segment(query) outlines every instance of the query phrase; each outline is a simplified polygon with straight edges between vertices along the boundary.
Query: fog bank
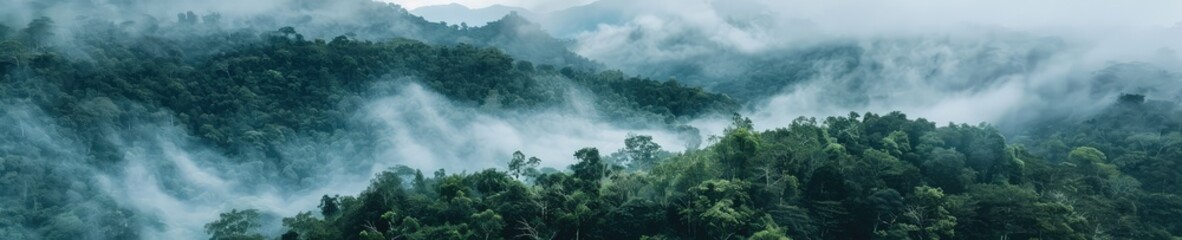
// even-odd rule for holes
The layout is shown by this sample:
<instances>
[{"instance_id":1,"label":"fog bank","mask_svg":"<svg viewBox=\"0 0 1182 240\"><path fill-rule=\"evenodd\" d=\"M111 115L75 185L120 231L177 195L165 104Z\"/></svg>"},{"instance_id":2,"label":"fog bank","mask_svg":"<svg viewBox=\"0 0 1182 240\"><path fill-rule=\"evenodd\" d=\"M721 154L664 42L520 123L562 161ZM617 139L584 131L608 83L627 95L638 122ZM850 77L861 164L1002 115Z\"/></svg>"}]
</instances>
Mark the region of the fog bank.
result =
<instances>
[{"instance_id":1,"label":"fog bank","mask_svg":"<svg viewBox=\"0 0 1182 240\"><path fill-rule=\"evenodd\" d=\"M600 23L578 25L592 28L554 30L571 34L579 42L573 49L580 54L627 72L658 78L674 78L735 96L749 97L747 114L760 126L779 127L800 116L821 117L866 111L881 112L899 111L943 123L958 122L1019 125L1044 116L1078 118L1112 102L1122 93L1146 94L1150 99L1172 99L1180 93L1176 86L1182 81L1176 74L1154 74L1154 72L1182 70L1177 52L1182 46L1182 17L1174 13L1182 3L1167 1L1147 1L1134 4L1098 1L982 2L954 1L847 1L825 2L795 1L647 1L639 6L622 1L602 0L574 11L601 11L587 16L619 14L615 19L582 19Z\"/></svg>"}]
</instances>

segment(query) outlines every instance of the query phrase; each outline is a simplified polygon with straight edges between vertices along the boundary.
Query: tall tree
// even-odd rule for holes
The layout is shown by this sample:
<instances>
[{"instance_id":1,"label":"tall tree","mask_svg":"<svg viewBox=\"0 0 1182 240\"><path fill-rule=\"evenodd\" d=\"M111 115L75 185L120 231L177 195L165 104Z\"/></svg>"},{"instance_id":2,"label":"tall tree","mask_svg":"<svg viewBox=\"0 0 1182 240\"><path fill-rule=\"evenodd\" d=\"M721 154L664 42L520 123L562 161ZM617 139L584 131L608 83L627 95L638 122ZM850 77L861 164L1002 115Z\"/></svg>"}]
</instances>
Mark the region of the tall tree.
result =
<instances>
[{"instance_id":1,"label":"tall tree","mask_svg":"<svg viewBox=\"0 0 1182 240\"><path fill-rule=\"evenodd\" d=\"M32 20L22 32L24 37L24 41L26 45L31 46L35 49L41 50L50 45L50 41L54 36L54 21L50 18L45 16Z\"/></svg>"},{"instance_id":2,"label":"tall tree","mask_svg":"<svg viewBox=\"0 0 1182 240\"><path fill-rule=\"evenodd\" d=\"M205 232L210 235L210 240L259 240L264 239L263 235L257 232L258 228L261 227L259 211L254 209L240 210L234 209L229 212L220 213L218 220L205 225Z\"/></svg>"},{"instance_id":3,"label":"tall tree","mask_svg":"<svg viewBox=\"0 0 1182 240\"><path fill-rule=\"evenodd\" d=\"M657 162L662 155L661 146L653 141L652 136L642 135L630 135L625 140L625 147L622 151L625 157L629 168L637 170L646 170L657 164Z\"/></svg>"}]
</instances>

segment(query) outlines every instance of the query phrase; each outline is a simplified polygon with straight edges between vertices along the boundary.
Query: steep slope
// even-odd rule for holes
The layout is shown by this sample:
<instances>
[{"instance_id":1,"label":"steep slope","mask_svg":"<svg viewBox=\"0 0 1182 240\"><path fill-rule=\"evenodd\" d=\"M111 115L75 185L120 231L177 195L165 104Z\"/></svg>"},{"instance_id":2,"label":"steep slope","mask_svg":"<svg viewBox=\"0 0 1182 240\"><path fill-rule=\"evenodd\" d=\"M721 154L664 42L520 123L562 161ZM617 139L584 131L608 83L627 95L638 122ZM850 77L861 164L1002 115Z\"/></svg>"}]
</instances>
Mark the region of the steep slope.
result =
<instances>
[{"instance_id":1,"label":"steep slope","mask_svg":"<svg viewBox=\"0 0 1182 240\"><path fill-rule=\"evenodd\" d=\"M342 6L314 1L298 1L284 14L258 16L181 13L176 21L120 22L97 14L86 20L40 17L26 23L0 26L0 118L7 124L0 128L0 204L0 239L177 239L204 238L200 226L228 206L272 206L262 213L275 216L311 206L313 197L362 185L369 174L398 163L461 169L498 164L471 160L507 155L527 141L547 142L543 149L566 149L570 143L622 137L632 131L666 132L674 142L700 141L695 129L682 126L687 119L739 108L730 98L674 83L631 77L563 61L582 62L562 47L543 49L561 43L538 32L520 31L531 24L513 16L484 28L460 29L428 23L390 4L359 11L368 22L353 22L334 16L305 17L321 13L312 10ZM519 60L492 45L502 45L509 51L550 51L551 55L529 52L530 56L548 58L537 61ZM45 9L78 4L60 0ZM551 154L557 165L565 160ZM286 26L259 31L263 26Z\"/></svg>"},{"instance_id":2,"label":"steep slope","mask_svg":"<svg viewBox=\"0 0 1182 240\"><path fill-rule=\"evenodd\" d=\"M419 171L400 167L376 176L368 189L355 196L323 196L319 211L301 213L284 219L287 238L335 239L546 238L577 239L709 239L745 237L756 239L961 239L1000 238L1083 239L1094 238L1135 239L1172 239L1182 234L1182 227L1173 214L1182 211L1182 197L1177 196L1179 140L1181 135L1177 105L1143 102L1141 96L1128 96L1095 119L1057 133L1076 137L1066 144L1057 137L1036 139L1050 141L1054 148L1035 152L1021 145L1008 145L1000 132L986 125L951 124L942 126L896 112L883 115L870 113L831 117L822 120L801 118L781 129L753 131L750 120L738 116L718 142L702 150L670 155L642 136L626 139L634 144L608 157L595 148L585 148L573 153L580 160L563 172L539 172L518 152L508 167L469 173L424 175ZM211 232L217 237L256 233L224 224L228 220L259 221L248 214L228 212ZM1111 125L1149 115L1155 120L1136 120L1131 128ZM1137 130L1144 125L1157 127L1161 135ZM649 164L638 160L664 155Z\"/></svg>"}]
</instances>

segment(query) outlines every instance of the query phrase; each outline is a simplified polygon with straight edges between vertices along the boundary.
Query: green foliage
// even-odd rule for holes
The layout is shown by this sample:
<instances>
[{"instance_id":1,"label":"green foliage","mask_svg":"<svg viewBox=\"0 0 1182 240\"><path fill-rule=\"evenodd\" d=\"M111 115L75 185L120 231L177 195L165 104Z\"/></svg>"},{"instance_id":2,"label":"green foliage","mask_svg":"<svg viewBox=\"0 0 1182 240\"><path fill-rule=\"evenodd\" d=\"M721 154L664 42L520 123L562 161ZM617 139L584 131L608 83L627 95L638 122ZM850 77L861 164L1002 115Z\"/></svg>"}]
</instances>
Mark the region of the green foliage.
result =
<instances>
[{"instance_id":1,"label":"green foliage","mask_svg":"<svg viewBox=\"0 0 1182 240\"><path fill-rule=\"evenodd\" d=\"M791 238L788 238L781 229L773 224L769 224L765 229L755 233L747 240L791 240Z\"/></svg>"},{"instance_id":2,"label":"green foliage","mask_svg":"<svg viewBox=\"0 0 1182 240\"><path fill-rule=\"evenodd\" d=\"M668 122L714 112L733 110L737 105L723 96L675 84L580 71L571 71L569 80L554 71L524 71L514 67L515 60L499 50L463 44L439 46L403 39L380 42L360 41L342 37L329 42L299 39L294 28L287 27L259 36L217 34L194 36L197 40L178 42L159 42L147 37L136 38L113 29L106 38L132 38L127 41L109 42L102 38L86 40L103 48L92 48L91 55L102 56L97 62L74 61L47 54L30 67L38 84L48 85L34 88L17 78L2 96L39 95L35 100L68 125L86 131L97 122L130 120L128 116L149 116L151 112L120 112L112 103L131 101L177 113L170 119L178 120L203 139L237 154L271 148L290 139L292 135L329 135L341 128L352 112L358 111L365 93L381 80L413 77L432 90L460 103L499 110L508 109L538 109L557 106L566 98L567 88L586 89L600 99L596 106L615 119L631 118L643 122ZM221 52L188 56L155 53L147 49L174 49L178 51L192 48L225 49ZM22 66L20 56L33 49L19 49L13 53L12 67ZM33 22L31 28L43 28L47 23ZM55 89L59 92L42 92L38 89ZM214 41L231 37L230 43Z\"/></svg>"},{"instance_id":3,"label":"green foliage","mask_svg":"<svg viewBox=\"0 0 1182 240\"><path fill-rule=\"evenodd\" d=\"M537 167L542 161L536 157L531 157L527 160L524 154L519 151L515 151L512 158L508 164L508 169L514 178L518 178L522 176L533 177L539 174Z\"/></svg>"},{"instance_id":4,"label":"green foliage","mask_svg":"<svg viewBox=\"0 0 1182 240\"><path fill-rule=\"evenodd\" d=\"M509 157L508 168L450 175L442 170L431 176L407 167L376 174L368 189L355 196L322 196L318 215L308 211L283 219L283 239L836 239L1178 239L1182 234L1182 165L1182 112L1172 103L1147 100L1143 95L1125 95L1102 113L1085 122L1053 122L1009 140L990 125L939 125L896 112L795 120L783 128L758 132L750 120L738 115L713 145L680 153L667 153L648 136L631 135L617 154L605 157L595 147L578 150L568 172L537 171L540 160L518 152ZM388 10L401 8L358 0L368 4L363 16L416 25L416 35L391 34L388 30L369 30L329 40L306 38L297 27L269 26L276 31L195 31L222 23L216 12L200 17L190 11L178 15L179 24L136 30L101 21L89 21L83 34L63 34L48 17L37 18L21 28L0 27L0 105L23 104L43 112L55 128L34 133L86 149L82 156L30 142L24 125L1 129L0 173L0 239L136 239L142 219L104 196L100 186L72 177L119 166L124 154L109 136L141 122L164 122L181 127L232 158L284 172L260 177L307 184L324 169L283 158L280 147L303 138L336 140L369 133L349 129L349 120L372 94L383 94L382 82L414 81L460 105L495 113L567 107L571 92L587 93L604 119L627 124L663 124L671 128L697 116L737 111L739 105L729 97L679 83L626 76L623 72L593 70L594 64L565 50L565 42L549 37L519 16L509 16L485 27L456 29ZM838 46L800 52L793 61L767 60L743 81L714 86L745 98L777 93L787 84L815 76L815 60L828 61L830 66L856 68L863 48ZM231 210L203 227L212 239L263 239L258 210ZM20 112L0 112L0 121L21 123ZM392 29L392 23L375 23L360 29ZM326 3L298 0L295 7L316 7Z\"/></svg>"},{"instance_id":5,"label":"green foliage","mask_svg":"<svg viewBox=\"0 0 1182 240\"><path fill-rule=\"evenodd\" d=\"M561 238L566 239L944 239L1168 239L1181 235L1173 214L1182 214L1182 200L1176 194L1144 192L1135 178L1126 176L1099 148L1079 147L1063 153L1064 162L1053 162L1040 158L1018 145L1006 146L997 131L987 126L950 125L938 128L923 119L911 120L898 112L881 116L870 113L828 118L823 124L802 117L788 127L761 132L753 131L747 119L738 116L719 142L705 149L670 155L648 170L617 171L592 148L578 150L570 172L540 174L530 183L518 182L507 173L490 169L476 174L443 176L442 180L423 180L434 184L443 197L427 201L437 207L406 212L416 220L403 236L527 239ZM416 204L393 206L394 209L415 209ZM524 162L524 154L515 153L513 158ZM623 155L635 150L626 146ZM633 141L649 140L630 136Z\"/></svg>"},{"instance_id":6,"label":"green foliage","mask_svg":"<svg viewBox=\"0 0 1182 240\"><path fill-rule=\"evenodd\" d=\"M469 218L471 221L470 225L475 227L474 228L475 235L480 237L482 239L498 239L501 232L504 228L506 224L502 217L491 210L485 210L485 211L471 215Z\"/></svg>"},{"instance_id":7,"label":"green foliage","mask_svg":"<svg viewBox=\"0 0 1182 240\"><path fill-rule=\"evenodd\" d=\"M234 209L229 212L221 213L219 219L205 225L205 232L210 235L210 240L236 240L265 239L262 235L257 232L257 229L262 226L259 222L260 215L258 210L253 209L241 210Z\"/></svg>"},{"instance_id":8,"label":"green foliage","mask_svg":"<svg viewBox=\"0 0 1182 240\"><path fill-rule=\"evenodd\" d=\"M619 155L622 163L627 165L630 169L639 170L647 170L658 164L658 160L668 153L661 150L661 146L653 141L651 136L641 135L629 135L625 140L625 148L620 150Z\"/></svg>"},{"instance_id":9,"label":"green foliage","mask_svg":"<svg viewBox=\"0 0 1182 240\"><path fill-rule=\"evenodd\" d=\"M23 206L3 209L1 230L15 239L67 237L79 228L71 227L70 215L97 222L83 231L103 239L136 239L141 226L157 224L116 204L96 181L78 181L79 177L100 173L116 175L127 154L121 143L145 141L139 137L111 135L135 131L146 122L180 128L195 137L193 141L227 156L227 162L205 162L200 165L252 165L250 181L268 181L296 188L312 187L325 177L323 159L331 157L303 148L291 153L292 145L304 145L313 139L358 152L376 152L378 145L369 127L355 124L356 114L363 111L367 100L389 94L388 85L405 86L408 80L442 96L456 105L495 114L531 111L547 111L566 106L574 91L592 98L590 107L609 114L602 120L620 120L621 124L677 125L683 120L717 111L730 112L738 106L727 97L678 84L597 72L573 56L562 61L578 67L562 75L548 60L537 66L514 58L491 45L533 46L518 41L461 43L447 39L478 33L440 30L430 37L431 44L403 38L411 35L363 33L384 36L378 43L344 35L330 40L304 38L301 27L275 27L273 31L219 29L214 13L199 20L195 14L185 13L180 25L157 23L155 29L137 29L98 20L84 22L85 31L59 34L76 29L59 29L50 18L37 18L22 29L0 28L0 117L16 117L7 113L13 103L45 113L43 125L56 127L47 136L81 148L75 156L72 149L44 149L31 147L33 135L14 130L0 135L5 145L0 150L0 203L4 206ZM348 220L350 228L317 227L334 231L293 232L292 237L357 234L367 229L359 223L390 224L376 220L393 202L371 200L348 209L350 198L326 198L321 201L319 214ZM536 177L538 158L527 158L514 176ZM415 188L427 199L441 194L433 188ZM362 164L337 165L347 171L362 171ZM432 228L435 234L449 234L453 229ZM549 50L551 54L570 53L563 48ZM389 185L374 192L386 196ZM505 219L507 224L515 224L519 217ZM373 213L361 219L358 212ZM435 32L427 24L423 32ZM434 184L418 180L418 186ZM457 221L452 228L463 228Z\"/></svg>"},{"instance_id":10,"label":"green foliage","mask_svg":"<svg viewBox=\"0 0 1182 240\"><path fill-rule=\"evenodd\" d=\"M339 196L330 197L326 195L323 195L320 201L319 207L323 216L329 217L334 216L338 214L340 210L338 203Z\"/></svg>"},{"instance_id":11,"label":"green foliage","mask_svg":"<svg viewBox=\"0 0 1182 240\"><path fill-rule=\"evenodd\" d=\"M717 239L724 239L748 232L755 213L749 206L750 198L747 194L748 183L741 181L709 180L689 190L689 206L680 210L685 222L693 229L703 229L708 236Z\"/></svg>"},{"instance_id":12,"label":"green foliage","mask_svg":"<svg viewBox=\"0 0 1182 240\"><path fill-rule=\"evenodd\" d=\"M735 114L733 125L726 129L726 134L715 147L719 155L721 163L727 167L726 171L731 177L742 178L748 173L744 170L749 169L750 162L754 159L756 153L760 152L760 141L754 130L750 120Z\"/></svg>"},{"instance_id":13,"label":"green foliage","mask_svg":"<svg viewBox=\"0 0 1182 240\"><path fill-rule=\"evenodd\" d=\"M22 32L25 44L34 48L40 50L50 44L49 42L54 35L54 21L48 17L42 17L32 20Z\"/></svg>"}]
</instances>

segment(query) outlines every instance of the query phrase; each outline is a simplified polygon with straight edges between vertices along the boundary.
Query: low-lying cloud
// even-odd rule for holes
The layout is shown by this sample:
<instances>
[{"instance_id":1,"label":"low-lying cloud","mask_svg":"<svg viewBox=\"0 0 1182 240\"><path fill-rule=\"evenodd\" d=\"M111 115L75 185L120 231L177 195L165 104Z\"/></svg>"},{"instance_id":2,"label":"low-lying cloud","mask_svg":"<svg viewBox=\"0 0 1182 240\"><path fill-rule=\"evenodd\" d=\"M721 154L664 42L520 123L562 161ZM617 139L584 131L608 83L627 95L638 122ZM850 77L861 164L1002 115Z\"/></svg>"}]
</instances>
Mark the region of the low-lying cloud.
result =
<instances>
[{"instance_id":1,"label":"low-lying cloud","mask_svg":"<svg viewBox=\"0 0 1182 240\"><path fill-rule=\"evenodd\" d=\"M941 122L1023 122L1045 115L1080 116L1108 103L1121 93L1141 93L1153 99L1177 101L1182 94L1182 63L1177 52L1182 48L1182 27L1177 2L1114 3L1094 1L1000 2L928 1L906 2L849 1L835 2L775 1L683 1L659 0L633 4L624 20L591 24L592 28L565 29L576 42L572 50L630 73L662 78L693 71L698 85L714 86L777 63L796 62L805 68L799 76L784 76L795 81L767 98L752 100L744 112L762 128L782 127L798 116L826 117L856 111L899 111ZM0 216L1 237L48 238L37 232L59 232L97 239L104 225L134 225L138 236L149 239L189 239L206 237L201 227L228 209L258 208L268 216L268 234L278 234L276 218L314 209L321 195L353 194L364 189L373 174L400 165L431 171L442 168L454 173L504 166L515 150L543 159L542 166L561 168L574 161L573 152L583 147L597 147L604 153L621 148L628 133L652 135L659 144L674 152L693 142L661 127L622 127L600 116L590 96L571 89L566 104L552 109L508 110L454 103L410 80L388 84L388 94L375 94L355 113L346 134L322 139L299 135L276 149L284 164L271 163L251 154L229 156L202 143L172 121L146 121L103 128L102 139L88 139L65 130L34 105L15 99L0 99L0 160L1 172L43 173L40 178L0 179L0 200L20 203L0 207L0 212L18 211L37 192L54 192L52 197L73 203L42 227L45 231L9 224ZM67 30L79 26L76 9L90 8L113 19L132 21L168 18L182 11L219 12L231 17L282 11L281 0L242 3L227 1L71 1L38 9L39 1L0 0L0 5L13 6L0 21L23 24L40 15L50 15ZM354 18L333 12L358 12L354 4L329 4L321 10L301 13L310 24L330 29L331 23ZM97 163L88 141L110 142L118 161ZM727 120L707 118L693 122L708 134L719 134ZM840 49L841 54L799 54L827 48ZM71 189L34 189L40 181ZM245 16L223 24L250 24ZM115 2L137 6L133 9L117 8ZM152 12L159 15L126 14Z\"/></svg>"},{"instance_id":2,"label":"low-lying cloud","mask_svg":"<svg viewBox=\"0 0 1182 240\"><path fill-rule=\"evenodd\" d=\"M426 170L440 169L473 171L488 168L504 168L513 152L519 150L528 155L543 159L542 166L561 169L574 162L573 152L583 147L597 147L606 153L623 147L623 140L629 134L652 135L657 143L674 151L686 145L677 134L659 129L633 129L621 128L602 120L590 106L573 106L588 104L590 99L569 99L567 106L550 110L522 112L518 114L495 114L482 111L477 108L457 105L417 84L412 83L401 87L397 94L377 99L366 107L366 119L377 126L373 131L377 131L380 138L378 157L392 160L387 164L399 164Z\"/></svg>"},{"instance_id":3,"label":"low-lying cloud","mask_svg":"<svg viewBox=\"0 0 1182 240\"><path fill-rule=\"evenodd\" d=\"M1097 1L983 2L953 1L839 1L831 2L750 0L746 1L645 1L648 8L621 10L632 14L625 21L603 22L593 28L576 30L574 52L628 72L658 78L671 78L724 91L734 91L730 87L756 77L770 78L786 84L779 94L750 101L746 114L765 127L780 126L799 116L821 117L868 111L880 112L899 111L939 122L998 123L1021 123L1045 115L1083 116L1110 103L1121 93L1145 94L1152 99L1171 99L1178 94L1176 75L1150 73L1157 71L1179 71L1178 49L1182 47L1182 16L1173 13L1182 3L1167 1L1153 1L1134 4ZM605 0L592 5L628 8L624 2ZM784 61L800 63L785 67Z\"/></svg>"},{"instance_id":4,"label":"low-lying cloud","mask_svg":"<svg viewBox=\"0 0 1182 240\"><path fill-rule=\"evenodd\" d=\"M279 218L314 210L322 195L349 195L363 190L373 175L402 165L430 172L440 168L453 173L472 172L488 168L504 168L515 150L543 159L542 166L563 169L574 161L573 152L584 147L597 147L608 153L622 147L627 134L651 134L657 142L674 151L685 145L678 135L662 129L622 128L602 119L586 99L571 99L567 105L548 110L508 110L504 112L456 103L411 81L402 80L397 83L378 84L387 94L377 95L356 114L351 127L340 131L361 133L326 139L301 138L278 148L285 164L276 165L253 154L230 156L199 141L181 126L169 125L169 121L143 122L102 127L105 139L116 152L116 163L90 164L97 159L89 154L85 143L74 141L74 133L55 126L52 119L30 104L4 105L0 118L11 124L0 127L0 132L12 133L0 147L0 161L14 156L22 158L23 164L36 165L62 177L59 181L73 181L82 191L74 194L78 199L66 200L75 205L93 205L96 211L127 210L127 217L65 212L100 225L123 221L137 229L135 235L145 239L205 239L204 225L218 218L218 214L233 209L257 209L264 214L264 233L277 236L281 233ZM76 230L97 238L103 236L101 228ZM3 184L5 193L19 193L20 184ZM308 177L296 174L310 169L316 172ZM35 233L36 229L26 229L22 232ZM129 103L122 108L135 108Z\"/></svg>"}]
</instances>

